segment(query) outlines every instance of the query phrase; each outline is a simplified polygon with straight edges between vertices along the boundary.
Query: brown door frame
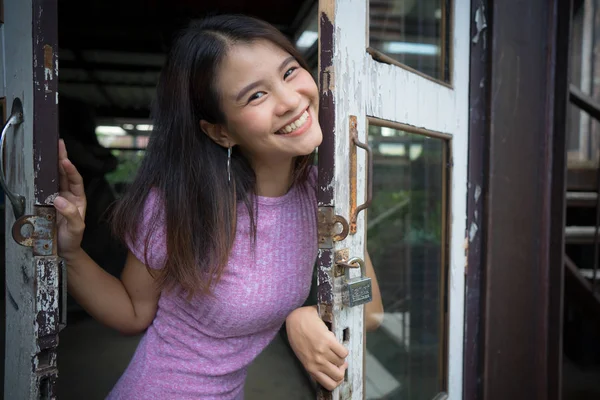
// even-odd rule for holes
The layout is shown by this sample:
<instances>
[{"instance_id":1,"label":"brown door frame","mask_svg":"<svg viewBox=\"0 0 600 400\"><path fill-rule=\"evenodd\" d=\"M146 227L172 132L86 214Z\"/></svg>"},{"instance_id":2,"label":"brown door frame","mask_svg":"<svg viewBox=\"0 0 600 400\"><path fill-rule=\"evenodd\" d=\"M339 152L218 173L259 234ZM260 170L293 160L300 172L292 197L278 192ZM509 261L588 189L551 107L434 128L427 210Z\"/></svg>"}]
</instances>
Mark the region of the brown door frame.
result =
<instances>
[{"instance_id":1,"label":"brown door frame","mask_svg":"<svg viewBox=\"0 0 600 400\"><path fill-rule=\"evenodd\" d=\"M470 85L470 133L467 237L468 241L467 257L464 374L464 398L469 400L542 399L561 399L564 209L566 165L565 138L568 97L568 53L571 19L571 0L489 1L473 0L471 7L472 35Z\"/></svg>"}]
</instances>

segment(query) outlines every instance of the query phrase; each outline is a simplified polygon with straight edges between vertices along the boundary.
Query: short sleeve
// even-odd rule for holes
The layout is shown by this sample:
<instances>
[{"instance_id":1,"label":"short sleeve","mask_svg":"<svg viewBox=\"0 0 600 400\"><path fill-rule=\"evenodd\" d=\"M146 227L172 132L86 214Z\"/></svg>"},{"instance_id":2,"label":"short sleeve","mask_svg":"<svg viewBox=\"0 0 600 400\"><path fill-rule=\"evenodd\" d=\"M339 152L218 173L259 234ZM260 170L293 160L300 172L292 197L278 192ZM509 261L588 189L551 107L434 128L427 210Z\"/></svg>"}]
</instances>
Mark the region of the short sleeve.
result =
<instances>
[{"instance_id":1,"label":"short sleeve","mask_svg":"<svg viewBox=\"0 0 600 400\"><path fill-rule=\"evenodd\" d=\"M126 243L130 251L142 262L148 267L152 269L160 269L164 267L166 261L167 249L166 224L164 203L158 190L153 188L148 194L144 204L144 210L137 228L137 235L134 242L132 237L127 238Z\"/></svg>"}]
</instances>

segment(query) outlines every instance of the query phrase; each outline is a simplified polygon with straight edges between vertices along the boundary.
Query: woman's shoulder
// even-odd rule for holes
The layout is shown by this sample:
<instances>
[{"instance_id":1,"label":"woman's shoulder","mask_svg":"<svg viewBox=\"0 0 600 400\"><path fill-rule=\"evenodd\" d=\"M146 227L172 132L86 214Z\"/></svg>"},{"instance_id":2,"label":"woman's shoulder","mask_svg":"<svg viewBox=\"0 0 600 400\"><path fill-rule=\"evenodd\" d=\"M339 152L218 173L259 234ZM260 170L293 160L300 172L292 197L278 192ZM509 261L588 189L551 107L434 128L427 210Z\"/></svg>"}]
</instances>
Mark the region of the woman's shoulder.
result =
<instances>
[{"instance_id":1,"label":"woman's shoulder","mask_svg":"<svg viewBox=\"0 0 600 400\"><path fill-rule=\"evenodd\" d=\"M318 178L318 167L315 165L311 165L308 172L307 181L308 185L316 190L317 186Z\"/></svg>"}]
</instances>

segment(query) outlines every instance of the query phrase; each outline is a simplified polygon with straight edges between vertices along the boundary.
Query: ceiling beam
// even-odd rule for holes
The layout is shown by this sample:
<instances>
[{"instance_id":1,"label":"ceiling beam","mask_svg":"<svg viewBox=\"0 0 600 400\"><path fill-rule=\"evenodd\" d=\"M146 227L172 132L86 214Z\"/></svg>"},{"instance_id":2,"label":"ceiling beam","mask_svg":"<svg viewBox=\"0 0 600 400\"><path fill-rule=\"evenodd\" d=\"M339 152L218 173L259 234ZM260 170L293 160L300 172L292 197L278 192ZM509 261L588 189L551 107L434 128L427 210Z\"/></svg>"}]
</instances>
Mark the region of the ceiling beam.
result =
<instances>
[{"instance_id":1,"label":"ceiling beam","mask_svg":"<svg viewBox=\"0 0 600 400\"><path fill-rule=\"evenodd\" d=\"M86 71L91 82L95 85L98 90L111 106L115 106L115 102L107 91L103 83L96 76L93 69L89 65L89 64L83 57L81 52L74 51L75 58L77 63L82 66L82 68Z\"/></svg>"},{"instance_id":2,"label":"ceiling beam","mask_svg":"<svg viewBox=\"0 0 600 400\"><path fill-rule=\"evenodd\" d=\"M131 64L100 62L85 62L85 68L80 59L74 60L61 60L59 67L62 69L85 69L88 67L95 71L133 72L137 72L141 73L146 72L160 72L162 68L161 66L143 65L135 64L135 59L133 59Z\"/></svg>"}]
</instances>

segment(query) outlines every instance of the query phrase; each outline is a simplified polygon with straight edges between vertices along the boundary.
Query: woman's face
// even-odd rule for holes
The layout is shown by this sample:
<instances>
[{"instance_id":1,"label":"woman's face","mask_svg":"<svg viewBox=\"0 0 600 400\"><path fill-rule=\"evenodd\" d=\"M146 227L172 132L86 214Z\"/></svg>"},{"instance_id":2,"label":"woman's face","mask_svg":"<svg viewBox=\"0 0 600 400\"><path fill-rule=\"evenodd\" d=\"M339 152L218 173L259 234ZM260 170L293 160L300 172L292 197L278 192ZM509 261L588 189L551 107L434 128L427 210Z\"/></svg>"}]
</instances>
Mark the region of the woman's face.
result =
<instances>
[{"instance_id":1,"label":"woman's face","mask_svg":"<svg viewBox=\"0 0 600 400\"><path fill-rule=\"evenodd\" d=\"M261 40L251 44L237 44L230 49L219 70L217 81L217 89L221 97L221 107L227 120L222 132L231 140L230 145L237 145L252 164L268 164L289 162L293 157L310 154L321 143L322 134L318 121L318 89L312 76L289 54L281 48L266 40Z\"/></svg>"}]
</instances>

